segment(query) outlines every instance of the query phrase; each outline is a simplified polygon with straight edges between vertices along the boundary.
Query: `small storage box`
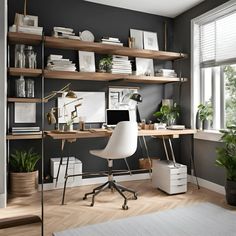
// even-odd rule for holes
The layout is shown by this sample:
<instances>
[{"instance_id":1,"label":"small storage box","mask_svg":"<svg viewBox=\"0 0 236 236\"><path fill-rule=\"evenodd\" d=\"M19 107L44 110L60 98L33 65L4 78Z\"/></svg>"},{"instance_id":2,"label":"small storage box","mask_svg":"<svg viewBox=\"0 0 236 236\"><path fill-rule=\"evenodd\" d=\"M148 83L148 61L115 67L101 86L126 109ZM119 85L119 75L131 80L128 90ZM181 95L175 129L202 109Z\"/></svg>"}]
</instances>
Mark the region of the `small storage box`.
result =
<instances>
[{"instance_id":1,"label":"small storage box","mask_svg":"<svg viewBox=\"0 0 236 236\"><path fill-rule=\"evenodd\" d=\"M69 160L68 171L68 175L81 174L82 172L82 162L78 159L74 157L70 157ZM67 161L67 157L63 157L62 166L61 164L58 180L58 187L64 186L61 184L64 184L64 179ZM54 180L53 182L55 183L60 162L60 158L51 158L51 174ZM68 186L80 186L82 182L82 176L78 176L74 177L69 177L67 182L68 184Z\"/></svg>"},{"instance_id":2,"label":"small storage box","mask_svg":"<svg viewBox=\"0 0 236 236\"><path fill-rule=\"evenodd\" d=\"M153 187L158 188L164 191L169 194L172 194L183 193L187 191L187 169L186 165L184 165L177 163L172 162L174 161L158 160L153 160L152 165L153 163L152 172L152 183Z\"/></svg>"}]
</instances>

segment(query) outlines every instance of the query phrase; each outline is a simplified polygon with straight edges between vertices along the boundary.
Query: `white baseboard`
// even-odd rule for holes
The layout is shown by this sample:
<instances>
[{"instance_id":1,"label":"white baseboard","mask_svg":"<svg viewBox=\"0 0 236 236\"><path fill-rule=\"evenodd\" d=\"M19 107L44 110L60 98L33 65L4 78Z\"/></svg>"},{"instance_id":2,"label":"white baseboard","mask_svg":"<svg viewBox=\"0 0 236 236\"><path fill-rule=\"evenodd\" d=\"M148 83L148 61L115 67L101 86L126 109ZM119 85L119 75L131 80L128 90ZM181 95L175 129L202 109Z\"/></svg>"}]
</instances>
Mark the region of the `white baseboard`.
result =
<instances>
[{"instance_id":1,"label":"white baseboard","mask_svg":"<svg viewBox=\"0 0 236 236\"><path fill-rule=\"evenodd\" d=\"M139 180L150 179L150 174L148 173L143 173L139 174L127 175L114 176L114 179L117 181L121 182ZM82 179L82 181L80 184L76 183L67 183L67 187L72 187L83 186L87 185L98 184L103 183L107 181L107 177L97 177L95 178L90 178ZM47 183L43 185L44 191L59 189L63 188L64 184L65 183L58 183L57 187L55 187L55 183ZM41 186L40 184L38 190L41 191Z\"/></svg>"},{"instance_id":2,"label":"white baseboard","mask_svg":"<svg viewBox=\"0 0 236 236\"><path fill-rule=\"evenodd\" d=\"M6 208L6 194L0 194L0 208Z\"/></svg>"},{"instance_id":3,"label":"white baseboard","mask_svg":"<svg viewBox=\"0 0 236 236\"><path fill-rule=\"evenodd\" d=\"M203 187L215 192L219 193L223 195L225 195L225 190L224 186L219 185L206 180L198 177L198 182L200 187ZM190 182L196 184L196 177L191 175L188 175L188 182Z\"/></svg>"}]
</instances>

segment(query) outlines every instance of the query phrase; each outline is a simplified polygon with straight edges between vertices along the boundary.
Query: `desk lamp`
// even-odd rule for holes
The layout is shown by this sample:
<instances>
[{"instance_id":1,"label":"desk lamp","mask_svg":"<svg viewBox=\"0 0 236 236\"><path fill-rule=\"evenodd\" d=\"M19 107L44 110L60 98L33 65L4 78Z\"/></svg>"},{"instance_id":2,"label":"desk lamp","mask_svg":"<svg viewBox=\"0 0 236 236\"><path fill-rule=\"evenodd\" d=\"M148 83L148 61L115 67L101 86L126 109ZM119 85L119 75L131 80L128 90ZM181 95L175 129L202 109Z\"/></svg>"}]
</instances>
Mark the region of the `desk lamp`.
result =
<instances>
[{"instance_id":1,"label":"desk lamp","mask_svg":"<svg viewBox=\"0 0 236 236\"><path fill-rule=\"evenodd\" d=\"M130 98L131 99L137 102L136 107L136 117L137 123L141 123L141 120L139 111L138 107L138 103L141 103L142 101L142 96L138 93L133 93Z\"/></svg>"}]
</instances>

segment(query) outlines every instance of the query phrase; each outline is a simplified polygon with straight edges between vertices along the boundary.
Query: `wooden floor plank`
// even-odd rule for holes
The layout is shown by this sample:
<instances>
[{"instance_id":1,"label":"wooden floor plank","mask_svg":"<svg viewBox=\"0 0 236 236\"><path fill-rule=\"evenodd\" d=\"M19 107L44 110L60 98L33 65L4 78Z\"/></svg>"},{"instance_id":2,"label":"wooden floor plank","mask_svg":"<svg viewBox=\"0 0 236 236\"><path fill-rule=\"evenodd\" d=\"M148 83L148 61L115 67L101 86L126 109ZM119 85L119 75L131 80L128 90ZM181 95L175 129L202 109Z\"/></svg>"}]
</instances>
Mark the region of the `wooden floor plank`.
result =
<instances>
[{"instance_id":1,"label":"wooden floor plank","mask_svg":"<svg viewBox=\"0 0 236 236\"><path fill-rule=\"evenodd\" d=\"M224 196L206 189L202 188L198 190L196 185L188 184L188 191L184 194L172 195L170 196L159 190L152 187L150 180L142 180L138 181L122 182L123 185L134 189L138 191L138 199L128 201L129 210L125 211L121 209L123 201L119 194L108 191L103 193L96 198L94 207L90 207L91 197L86 200L82 200L84 193L91 191L94 186L84 186L73 188L68 188L66 194L66 205L61 205L62 190L54 190L45 192L45 213L44 220L45 236L51 236L52 232L65 230L69 228L73 228L118 219L139 215L147 214L152 212L156 212L178 207L192 205L201 202L210 202L228 209L235 209L227 205ZM9 206L5 209L0 209L0 218L23 214L36 214L40 215L40 195L38 192L34 197L26 199L24 198L17 198L9 200ZM29 225L19 226L18 227L0 230L0 236L28 236L39 236L41 231L40 224L33 224Z\"/></svg>"}]
</instances>

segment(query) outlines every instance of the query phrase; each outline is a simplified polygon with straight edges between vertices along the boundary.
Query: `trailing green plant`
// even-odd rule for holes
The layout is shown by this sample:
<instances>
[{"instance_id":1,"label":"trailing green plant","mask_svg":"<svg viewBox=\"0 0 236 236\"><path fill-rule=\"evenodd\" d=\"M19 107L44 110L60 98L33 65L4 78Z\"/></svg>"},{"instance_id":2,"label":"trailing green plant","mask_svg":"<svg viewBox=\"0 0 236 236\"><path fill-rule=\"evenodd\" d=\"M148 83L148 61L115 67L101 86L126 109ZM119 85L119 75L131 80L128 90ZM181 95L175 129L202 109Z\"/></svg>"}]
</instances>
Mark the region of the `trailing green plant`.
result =
<instances>
[{"instance_id":1,"label":"trailing green plant","mask_svg":"<svg viewBox=\"0 0 236 236\"><path fill-rule=\"evenodd\" d=\"M217 156L216 163L217 165L225 168L226 169L227 179L231 181L236 181L236 126L234 125L229 127L228 126L227 130L223 130L219 131L224 135L221 138L222 142L223 140L224 146L222 147L218 147L217 150Z\"/></svg>"},{"instance_id":2,"label":"trailing green plant","mask_svg":"<svg viewBox=\"0 0 236 236\"><path fill-rule=\"evenodd\" d=\"M10 162L10 167L11 171L16 172L22 172L20 173L28 172L32 172L35 170L35 166L39 160L41 158L39 154L35 153L32 148L26 151L24 150L15 150L15 152L11 154L9 164Z\"/></svg>"},{"instance_id":3,"label":"trailing green plant","mask_svg":"<svg viewBox=\"0 0 236 236\"><path fill-rule=\"evenodd\" d=\"M156 116L158 121L163 123L167 123L169 125L171 124L179 117L180 113L180 106L175 103L174 102L173 106L166 105L162 105L160 109L161 110L156 112L152 115Z\"/></svg>"},{"instance_id":4,"label":"trailing green plant","mask_svg":"<svg viewBox=\"0 0 236 236\"><path fill-rule=\"evenodd\" d=\"M213 120L213 109L212 105L210 101L208 101L204 104L199 104L198 109L199 115L199 119L202 121L206 120L211 121Z\"/></svg>"}]
</instances>

